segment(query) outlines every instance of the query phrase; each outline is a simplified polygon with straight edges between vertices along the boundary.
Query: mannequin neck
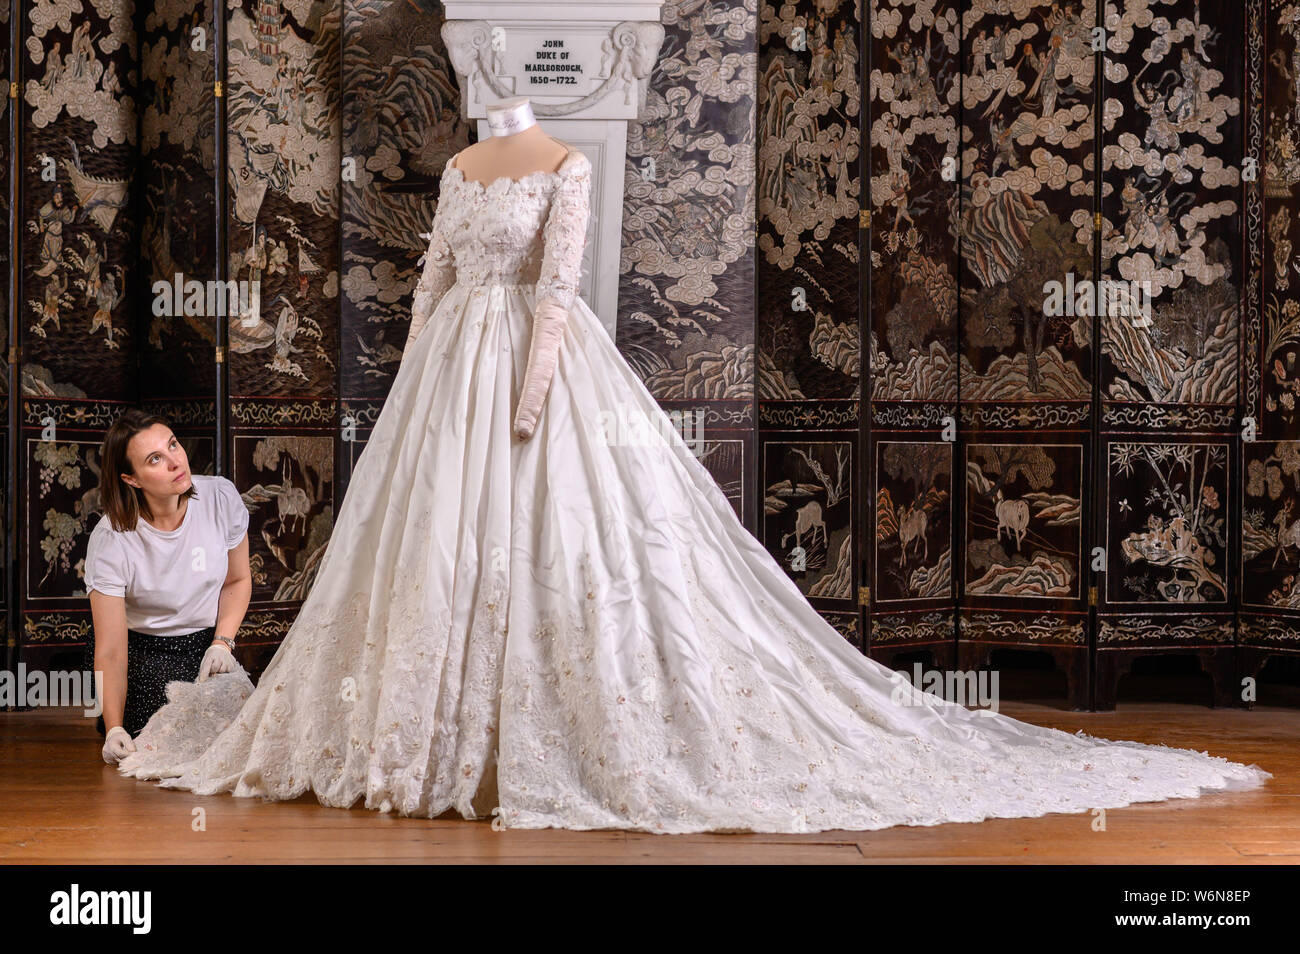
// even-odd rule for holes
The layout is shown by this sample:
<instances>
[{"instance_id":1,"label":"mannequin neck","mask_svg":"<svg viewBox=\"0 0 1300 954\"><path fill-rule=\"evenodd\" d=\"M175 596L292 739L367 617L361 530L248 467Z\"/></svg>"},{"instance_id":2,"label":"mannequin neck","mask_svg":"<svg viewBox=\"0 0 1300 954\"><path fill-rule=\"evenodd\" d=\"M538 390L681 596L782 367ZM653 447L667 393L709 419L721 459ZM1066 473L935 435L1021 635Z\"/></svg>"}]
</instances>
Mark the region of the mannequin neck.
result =
<instances>
[{"instance_id":1,"label":"mannequin neck","mask_svg":"<svg viewBox=\"0 0 1300 954\"><path fill-rule=\"evenodd\" d=\"M520 131L506 135L492 135L488 141L492 143L497 147L513 149L517 146L530 146L535 142L550 138L542 129L540 125L535 124Z\"/></svg>"}]
</instances>

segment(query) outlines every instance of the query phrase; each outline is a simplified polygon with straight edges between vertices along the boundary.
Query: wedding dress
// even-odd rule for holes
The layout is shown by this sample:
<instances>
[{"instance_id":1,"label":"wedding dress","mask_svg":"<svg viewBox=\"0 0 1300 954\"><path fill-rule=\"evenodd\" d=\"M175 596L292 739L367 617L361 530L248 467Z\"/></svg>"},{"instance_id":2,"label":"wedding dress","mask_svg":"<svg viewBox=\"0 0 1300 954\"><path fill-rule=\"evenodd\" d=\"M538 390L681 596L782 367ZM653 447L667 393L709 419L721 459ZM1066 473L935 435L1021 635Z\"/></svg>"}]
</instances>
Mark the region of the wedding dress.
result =
<instances>
[{"instance_id":1,"label":"wedding dress","mask_svg":"<svg viewBox=\"0 0 1300 954\"><path fill-rule=\"evenodd\" d=\"M323 804L433 817L452 808L467 819L493 815L493 828L637 829L652 832L857 830L1082 811L1261 785L1271 773L1199 752L1072 734L962 707L918 690L850 645L812 606L753 535L629 366L577 291L589 211L591 162L573 149L558 170L477 184L448 161L413 311L413 324L428 322L410 343L341 506L315 585L255 689L242 669L195 684L176 683L119 768L122 773L198 793L290 799L310 790ZM533 305L545 294L570 309L550 390L530 441L514 440L511 421L525 369Z\"/></svg>"}]
</instances>

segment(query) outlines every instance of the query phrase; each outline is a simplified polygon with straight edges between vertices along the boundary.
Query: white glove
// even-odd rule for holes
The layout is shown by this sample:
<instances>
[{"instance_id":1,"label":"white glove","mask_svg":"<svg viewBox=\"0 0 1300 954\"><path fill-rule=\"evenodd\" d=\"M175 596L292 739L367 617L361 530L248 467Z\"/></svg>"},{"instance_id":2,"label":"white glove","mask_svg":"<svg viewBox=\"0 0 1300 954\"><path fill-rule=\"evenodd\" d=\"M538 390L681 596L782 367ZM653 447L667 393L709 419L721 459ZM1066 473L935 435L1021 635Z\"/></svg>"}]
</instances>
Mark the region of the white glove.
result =
<instances>
[{"instance_id":1,"label":"white glove","mask_svg":"<svg viewBox=\"0 0 1300 954\"><path fill-rule=\"evenodd\" d=\"M111 764L117 763L121 759L136 751L136 747L129 733L121 726L115 726L107 731L102 751L102 757L105 762Z\"/></svg>"},{"instance_id":2,"label":"white glove","mask_svg":"<svg viewBox=\"0 0 1300 954\"><path fill-rule=\"evenodd\" d=\"M558 362L558 354L570 311L552 299L546 298L537 302L534 308L532 336L520 398L513 426L515 437L520 440L529 440L534 432Z\"/></svg>"},{"instance_id":3,"label":"white glove","mask_svg":"<svg viewBox=\"0 0 1300 954\"><path fill-rule=\"evenodd\" d=\"M236 666L236 662L233 655L224 643L214 643L206 651L201 661L200 670L195 682L203 682L211 675L233 672Z\"/></svg>"}]
</instances>

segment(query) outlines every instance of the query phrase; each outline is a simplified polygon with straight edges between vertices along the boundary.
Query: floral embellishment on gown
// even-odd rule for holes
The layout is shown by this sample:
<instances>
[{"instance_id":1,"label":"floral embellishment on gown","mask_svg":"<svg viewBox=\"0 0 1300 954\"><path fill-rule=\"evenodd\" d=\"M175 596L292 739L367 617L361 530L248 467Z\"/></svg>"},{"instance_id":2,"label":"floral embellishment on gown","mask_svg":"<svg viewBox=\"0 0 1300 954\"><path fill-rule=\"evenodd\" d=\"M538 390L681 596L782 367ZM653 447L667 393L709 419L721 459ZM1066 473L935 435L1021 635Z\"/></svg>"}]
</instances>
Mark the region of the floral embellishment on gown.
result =
<instances>
[{"instance_id":1,"label":"floral embellishment on gown","mask_svg":"<svg viewBox=\"0 0 1300 954\"><path fill-rule=\"evenodd\" d=\"M743 527L721 489L670 424L662 441L612 441L599 425L603 415L666 417L579 293L590 208L591 163L574 149L556 171L476 184L448 162L412 308L412 330L401 366L354 471L313 588L255 689L242 670L195 684L175 683L119 770L193 792L288 799L311 790L323 804L432 817L449 810L505 828L633 829L651 832L854 830L1084 811L1261 785L1269 773L1204 753L1073 734L970 710L900 685L895 673L857 651L815 610L764 547ZM553 380L531 440L517 444L510 433L528 356L533 309L545 297L568 311Z\"/></svg>"}]
</instances>

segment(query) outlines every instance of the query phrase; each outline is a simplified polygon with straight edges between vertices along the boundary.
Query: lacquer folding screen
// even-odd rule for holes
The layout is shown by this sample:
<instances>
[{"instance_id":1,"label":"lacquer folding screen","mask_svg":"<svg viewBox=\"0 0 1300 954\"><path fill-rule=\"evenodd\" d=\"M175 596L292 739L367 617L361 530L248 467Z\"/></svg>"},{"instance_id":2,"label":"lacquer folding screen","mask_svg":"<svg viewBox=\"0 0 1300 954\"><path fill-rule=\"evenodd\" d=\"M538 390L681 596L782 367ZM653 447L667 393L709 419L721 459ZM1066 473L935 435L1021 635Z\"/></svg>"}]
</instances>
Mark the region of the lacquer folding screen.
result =
<instances>
[{"instance_id":1,"label":"lacquer folding screen","mask_svg":"<svg viewBox=\"0 0 1300 954\"><path fill-rule=\"evenodd\" d=\"M1300 629L1289 610L1300 545L1290 537L1300 474L1293 412L1300 258L1291 258L1293 138L1296 134L1300 17L1290 4L1209 5L1190 0L1109 3L1015 0L949 3L872 2L865 126L870 132L868 213L869 281L870 646L881 658L924 647L949 660L952 635L963 669L979 664L997 647L1047 650L1067 674L1074 704L1112 706L1116 677L1142 652L1193 652L1213 677L1218 702L1235 697L1238 673L1256 673L1268 650L1297 651Z\"/></svg>"},{"instance_id":2,"label":"lacquer folding screen","mask_svg":"<svg viewBox=\"0 0 1300 954\"><path fill-rule=\"evenodd\" d=\"M867 0L848 4L742 5L721 19L705 8L672 7L643 122L630 126L617 347L664 407L682 413L684 431L748 525L844 638L884 659L918 650L969 669L999 647L1050 652L1068 676L1075 704L1108 704L1116 675L1143 651L1194 652L1216 676L1222 700L1271 653L1300 651L1300 430L1297 423L1300 281L1295 191L1300 179L1300 15L1291 3L1132 2L979 0L964 3ZM409 300L444 157L472 141L441 40L437 3L286 4L257 0L227 5L220 47L214 5L159 1L128 13L107 0L74 11L40 0L9 20L21 62L0 172L18 198L9 237L23 248L16 284L6 257L9 360L1 485L11 565L4 581L8 656L38 667L85 644L90 625L78 566L96 513L97 443L116 412L135 402L163 410L185 442L195 471L230 475L251 509L255 597L242 635L254 669L272 653L310 587L350 473L399 363ZM151 283L175 275L259 282L259 295L221 328L206 318L153 313ZM1112 313L1097 321L1077 307L1084 288L1111 290ZM1047 307L1048 282L1062 283L1059 306Z\"/></svg>"},{"instance_id":3,"label":"lacquer folding screen","mask_svg":"<svg viewBox=\"0 0 1300 954\"><path fill-rule=\"evenodd\" d=\"M1241 474L1231 500L1240 505L1240 600L1237 635L1242 673L1257 673L1271 652L1300 652L1300 439L1297 403L1300 394L1300 231L1298 227L1300 178L1300 4L1246 0L1244 148L1258 171L1245 185L1244 211L1246 295L1242 324L1240 400L1253 441L1243 442Z\"/></svg>"},{"instance_id":4,"label":"lacquer folding screen","mask_svg":"<svg viewBox=\"0 0 1300 954\"><path fill-rule=\"evenodd\" d=\"M4 108L18 107L17 126L0 140L0 173L20 196L0 252L9 289L9 248L21 244L20 272L9 297L9 352L0 489L9 557L1 596L8 626L4 663L33 669L78 668L93 630L81 572L88 535L100 516L98 447L119 411L137 404L165 413L197 473L220 473L235 481L249 510L253 596L240 632L241 660L255 675L269 661L309 593L343 499L353 471L400 364L412 297L446 159L476 139L441 35L444 13L438 2L237 0L225 3L36 0L0 7L14 29L0 59L16 78ZM757 531L754 403L755 85L756 5L719 19L711 7L682 8L670 19L642 122L629 126L617 344L622 354L666 409L681 412L683 431L748 526ZM234 281L240 293L225 317L184 307L188 294L155 294L179 274L182 282ZM836 242L851 250L857 234L848 214ZM857 262L845 260L840 281L852 290ZM835 67L856 80L857 60ZM725 72L732 78L714 85L699 80ZM858 618L845 583L841 602Z\"/></svg>"}]
</instances>

